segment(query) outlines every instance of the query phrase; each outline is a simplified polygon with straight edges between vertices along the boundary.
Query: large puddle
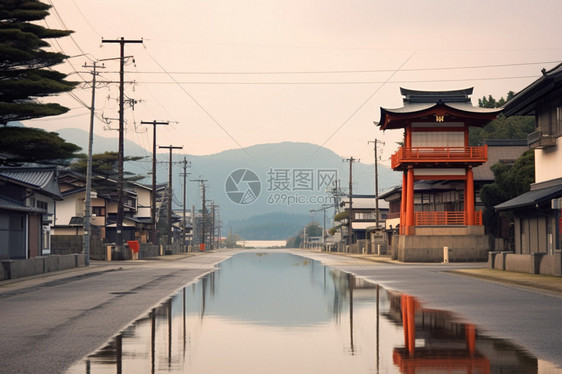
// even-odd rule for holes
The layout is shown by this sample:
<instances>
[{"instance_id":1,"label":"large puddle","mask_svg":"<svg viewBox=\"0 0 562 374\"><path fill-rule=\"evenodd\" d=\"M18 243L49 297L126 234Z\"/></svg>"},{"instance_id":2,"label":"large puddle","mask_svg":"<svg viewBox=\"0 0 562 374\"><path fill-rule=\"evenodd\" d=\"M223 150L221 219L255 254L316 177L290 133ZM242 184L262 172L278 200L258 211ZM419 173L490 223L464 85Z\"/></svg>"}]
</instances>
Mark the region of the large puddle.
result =
<instances>
[{"instance_id":1,"label":"large puddle","mask_svg":"<svg viewBox=\"0 0 562 374\"><path fill-rule=\"evenodd\" d=\"M480 333L477 326L461 322L448 312L429 309L409 295L391 293L376 285L324 266L318 262L286 253L252 253L239 254L222 263L217 271L186 287L120 333L104 348L90 355L69 369L71 373L273 373L538 373L537 360L522 349L504 340L490 338Z\"/></svg>"}]
</instances>

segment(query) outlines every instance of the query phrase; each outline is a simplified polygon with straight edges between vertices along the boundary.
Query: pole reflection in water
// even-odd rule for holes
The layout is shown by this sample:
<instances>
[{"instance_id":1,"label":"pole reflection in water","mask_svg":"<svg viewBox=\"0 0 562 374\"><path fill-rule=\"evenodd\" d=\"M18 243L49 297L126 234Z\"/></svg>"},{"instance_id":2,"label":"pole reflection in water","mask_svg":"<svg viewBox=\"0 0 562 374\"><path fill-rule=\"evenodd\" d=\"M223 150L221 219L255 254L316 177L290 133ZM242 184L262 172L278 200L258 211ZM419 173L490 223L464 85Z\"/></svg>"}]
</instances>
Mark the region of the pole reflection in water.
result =
<instances>
[{"instance_id":1,"label":"pole reflection in water","mask_svg":"<svg viewBox=\"0 0 562 374\"><path fill-rule=\"evenodd\" d=\"M217 271L186 287L123 331L105 347L72 367L68 373L159 373L339 373L413 373L420 368L428 372L438 372L443 368L439 355L445 352L457 354L461 351L472 371L459 371L472 373L506 371L523 366L532 370L537 360L509 343L480 336L474 326L458 322L448 313L423 308L413 297L390 293L380 287L348 274L326 267L315 261L285 253L269 252L250 252L237 255L221 264ZM489 371L473 364L475 358L487 360Z\"/></svg>"}]
</instances>

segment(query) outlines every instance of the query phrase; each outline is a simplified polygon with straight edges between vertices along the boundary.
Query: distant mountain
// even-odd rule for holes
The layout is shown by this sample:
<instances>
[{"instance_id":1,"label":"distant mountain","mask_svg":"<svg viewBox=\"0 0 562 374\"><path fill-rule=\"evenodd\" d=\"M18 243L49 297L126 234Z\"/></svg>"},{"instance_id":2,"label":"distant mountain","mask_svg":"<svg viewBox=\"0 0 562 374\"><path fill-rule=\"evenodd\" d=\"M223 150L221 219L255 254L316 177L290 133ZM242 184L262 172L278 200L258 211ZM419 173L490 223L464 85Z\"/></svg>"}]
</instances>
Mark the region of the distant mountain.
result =
<instances>
[{"instance_id":1,"label":"distant mountain","mask_svg":"<svg viewBox=\"0 0 562 374\"><path fill-rule=\"evenodd\" d=\"M54 132L58 133L60 137L81 147L83 153L87 153L88 149L88 132L84 130L76 128L66 128L62 129L56 130ZM103 137L94 134L93 141L93 154L119 150L118 149L118 135L116 130L114 137ZM125 152L127 156L147 156L151 155L151 150L147 150L133 142L126 139L125 138L124 143Z\"/></svg>"},{"instance_id":2,"label":"distant mountain","mask_svg":"<svg viewBox=\"0 0 562 374\"><path fill-rule=\"evenodd\" d=\"M326 205L333 205L333 199L329 192L337 180L342 193L346 194L348 189L349 165L342 162L342 157L330 150L310 143L283 142L256 145L242 149L235 149L204 156L187 155L174 150L172 171L174 203L177 207L182 206L183 182L181 161L185 158L191 163L187 185L187 205L201 209L201 191L199 179L206 180L206 199L219 205L219 213L223 223L222 234L232 230L244 239L283 239L294 234L306 223L313 219L323 221L322 211L312 214L310 210L317 210ZM130 156L146 156L144 160L125 163L126 170L135 174L147 176L141 183L151 184L151 152L130 141L125 140L125 155ZM353 167L354 194L374 194L374 166L356 162ZM401 183L401 175L379 164L379 192ZM87 150L87 132L79 129L62 129L57 131L62 138ZM169 152L159 152L157 156L157 183L167 183ZM117 150L117 136L110 138L94 136L94 153ZM272 235L274 226L278 227L279 235ZM327 218L333 217L333 210L329 208ZM281 233L286 236L280 238Z\"/></svg>"},{"instance_id":3,"label":"distant mountain","mask_svg":"<svg viewBox=\"0 0 562 374\"><path fill-rule=\"evenodd\" d=\"M305 215L282 213L268 213L268 214L252 216L244 220L234 220L229 222L230 228L241 237L247 240L284 240L294 235L299 231L307 224L311 221L310 217Z\"/></svg>"}]
</instances>

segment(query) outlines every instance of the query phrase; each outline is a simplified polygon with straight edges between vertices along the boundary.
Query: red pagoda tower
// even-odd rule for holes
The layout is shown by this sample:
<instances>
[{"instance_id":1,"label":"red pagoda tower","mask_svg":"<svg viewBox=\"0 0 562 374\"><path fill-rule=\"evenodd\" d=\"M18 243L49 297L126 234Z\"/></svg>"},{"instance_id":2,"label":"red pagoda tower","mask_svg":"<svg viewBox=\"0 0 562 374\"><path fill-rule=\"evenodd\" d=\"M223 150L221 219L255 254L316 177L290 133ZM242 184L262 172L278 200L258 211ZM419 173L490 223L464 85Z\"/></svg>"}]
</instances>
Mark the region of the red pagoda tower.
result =
<instances>
[{"instance_id":1,"label":"red pagoda tower","mask_svg":"<svg viewBox=\"0 0 562 374\"><path fill-rule=\"evenodd\" d=\"M418 91L401 88L404 106L396 109L381 108L381 118L379 124L381 130L403 129L404 133L403 145L391 158L391 167L396 171L403 172L398 249L397 258L404 261L436 261L443 258L443 246L453 251L451 260L473 260L486 258L488 247L482 224L482 211L475 211L475 198L473 168L487 161L487 146L469 146L469 126L482 127L494 119L501 110L476 107L472 105L470 98L473 88L451 91ZM443 181L458 185L457 192L447 201L442 196L434 195L434 202L441 198L441 203L429 206L415 202L414 185L418 181Z\"/></svg>"}]
</instances>

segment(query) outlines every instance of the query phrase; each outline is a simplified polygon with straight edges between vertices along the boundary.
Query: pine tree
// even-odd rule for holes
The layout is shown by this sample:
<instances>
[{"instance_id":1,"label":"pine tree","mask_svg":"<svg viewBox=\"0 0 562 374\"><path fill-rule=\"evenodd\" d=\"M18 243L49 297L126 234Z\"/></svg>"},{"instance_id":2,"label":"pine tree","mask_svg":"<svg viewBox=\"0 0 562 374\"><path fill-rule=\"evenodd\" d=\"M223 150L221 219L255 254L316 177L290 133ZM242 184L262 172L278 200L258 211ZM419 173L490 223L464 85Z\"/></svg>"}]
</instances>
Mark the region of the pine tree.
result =
<instances>
[{"instance_id":1,"label":"pine tree","mask_svg":"<svg viewBox=\"0 0 562 374\"><path fill-rule=\"evenodd\" d=\"M68 36L73 31L48 29L31 22L41 21L48 16L51 6L36 0L1 0L0 5L0 125L4 125L10 121L18 121L57 115L67 112L69 109L55 103L41 103L37 99L72 90L78 83L65 80L66 75L50 69L60 63L69 56L63 54L44 50L49 44L44 39L54 39Z\"/></svg>"},{"instance_id":2,"label":"pine tree","mask_svg":"<svg viewBox=\"0 0 562 374\"><path fill-rule=\"evenodd\" d=\"M92 187L99 193L108 195L116 192L116 181L118 177L118 152L106 152L92 155L92 172L95 177L92 182ZM80 154L70 166L71 169L82 174L86 175L87 159L86 154ZM124 180L125 184L131 182L135 182L144 178L143 176L136 175L125 171ZM143 159L145 157L137 156L124 156L124 162L135 161Z\"/></svg>"},{"instance_id":3,"label":"pine tree","mask_svg":"<svg viewBox=\"0 0 562 374\"><path fill-rule=\"evenodd\" d=\"M19 127L6 126L0 128L0 149L4 156L9 155L6 159L0 159L0 165L4 164L14 166L22 163L31 162L61 164L65 164L71 159L77 156L76 154L81 148L74 144L67 142L54 132L48 132L40 129Z\"/></svg>"}]
</instances>

